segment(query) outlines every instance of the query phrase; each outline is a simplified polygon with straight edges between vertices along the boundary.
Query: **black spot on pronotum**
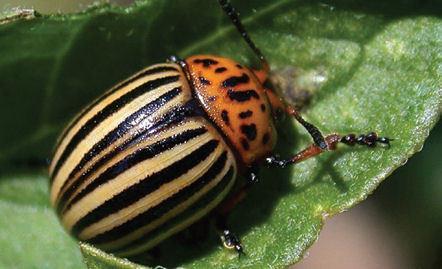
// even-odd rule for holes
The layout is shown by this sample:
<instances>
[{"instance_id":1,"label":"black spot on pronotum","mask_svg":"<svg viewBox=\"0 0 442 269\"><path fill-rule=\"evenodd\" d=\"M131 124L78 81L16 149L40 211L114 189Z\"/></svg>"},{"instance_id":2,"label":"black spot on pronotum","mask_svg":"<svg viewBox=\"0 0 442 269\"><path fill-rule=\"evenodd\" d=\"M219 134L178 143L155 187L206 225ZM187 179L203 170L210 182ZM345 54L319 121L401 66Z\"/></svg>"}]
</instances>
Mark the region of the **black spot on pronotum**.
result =
<instances>
[{"instance_id":1,"label":"black spot on pronotum","mask_svg":"<svg viewBox=\"0 0 442 269\"><path fill-rule=\"evenodd\" d=\"M265 112L266 110L266 106L263 104L262 103L260 107L262 112Z\"/></svg>"},{"instance_id":2,"label":"black spot on pronotum","mask_svg":"<svg viewBox=\"0 0 442 269\"><path fill-rule=\"evenodd\" d=\"M230 124L228 113L226 110L223 110L221 113L221 117L225 124L228 125Z\"/></svg>"},{"instance_id":3,"label":"black spot on pronotum","mask_svg":"<svg viewBox=\"0 0 442 269\"><path fill-rule=\"evenodd\" d=\"M239 69L243 69L243 68L240 64L236 64L236 67Z\"/></svg>"},{"instance_id":4,"label":"black spot on pronotum","mask_svg":"<svg viewBox=\"0 0 442 269\"><path fill-rule=\"evenodd\" d=\"M248 142L245 138L241 138L240 143L241 141L241 144L244 150L246 150L246 151L250 149L250 146Z\"/></svg>"},{"instance_id":5,"label":"black spot on pronotum","mask_svg":"<svg viewBox=\"0 0 442 269\"><path fill-rule=\"evenodd\" d=\"M250 110L245 111L241 112L238 114L239 118L244 119L252 116L253 112Z\"/></svg>"},{"instance_id":6,"label":"black spot on pronotum","mask_svg":"<svg viewBox=\"0 0 442 269\"><path fill-rule=\"evenodd\" d=\"M266 132L263 137L262 140L262 144L265 145L267 144L270 138L270 134L267 132Z\"/></svg>"},{"instance_id":7,"label":"black spot on pronotum","mask_svg":"<svg viewBox=\"0 0 442 269\"><path fill-rule=\"evenodd\" d=\"M259 96L255 90L237 91L232 90L234 89L229 89L227 93L230 99L235 101L242 102L248 101L252 98L259 99Z\"/></svg>"},{"instance_id":8,"label":"black spot on pronotum","mask_svg":"<svg viewBox=\"0 0 442 269\"><path fill-rule=\"evenodd\" d=\"M219 67L215 69L215 73L222 73L226 71L228 69L224 67Z\"/></svg>"},{"instance_id":9,"label":"black spot on pronotum","mask_svg":"<svg viewBox=\"0 0 442 269\"><path fill-rule=\"evenodd\" d=\"M194 59L193 62L197 64L198 64L202 63L204 67L209 67L210 65L214 65L218 64L218 61L208 58L204 59Z\"/></svg>"},{"instance_id":10,"label":"black spot on pronotum","mask_svg":"<svg viewBox=\"0 0 442 269\"><path fill-rule=\"evenodd\" d=\"M269 79L266 79L263 84L264 88L265 88L270 91L273 92L274 92L274 88L273 85Z\"/></svg>"},{"instance_id":11,"label":"black spot on pronotum","mask_svg":"<svg viewBox=\"0 0 442 269\"><path fill-rule=\"evenodd\" d=\"M248 83L250 79L248 75L244 73L240 76L234 76L230 77L222 82L222 86L225 87L234 87L240 84Z\"/></svg>"},{"instance_id":12,"label":"black spot on pronotum","mask_svg":"<svg viewBox=\"0 0 442 269\"><path fill-rule=\"evenodd\" d=\"M212 83L204 77L200 76L202 77L199 77L199 82L200 80L201 84L205 85L209 85Z\"/></svg>"},{"instance_id":13,"label":"black spot on pronotum","mask_svg":"<svg viewBox=\"0 0 442 269\"><path fill-rule=\"evenodd\" d=\"M246 135L247 139L249 139L251 141L255 140L257 135L257 133L256 124L253 123L248 125L247 124L241 125L240 129L243 134Z\"/></svg>"}]
</instances>

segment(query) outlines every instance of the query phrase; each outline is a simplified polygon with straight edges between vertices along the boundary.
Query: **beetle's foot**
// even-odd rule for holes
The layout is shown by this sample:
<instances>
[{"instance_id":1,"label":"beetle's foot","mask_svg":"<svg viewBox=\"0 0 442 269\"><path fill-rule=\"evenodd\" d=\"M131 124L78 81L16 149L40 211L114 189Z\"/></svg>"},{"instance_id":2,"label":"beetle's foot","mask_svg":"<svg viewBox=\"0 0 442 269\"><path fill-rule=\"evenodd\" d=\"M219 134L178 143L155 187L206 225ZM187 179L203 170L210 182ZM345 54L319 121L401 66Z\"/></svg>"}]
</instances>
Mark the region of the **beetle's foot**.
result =
<instances>
[{"instance_id":1,"label":"beetle's foot","mask_svg":"<svg viewBox=\"0 0 442 269\"><path fill-rule=\"evenodd\" d=\"M280 159L278 155L273 155L266 158L265 161L269 166L275 166L280 168L284 168L288 165L298 163L302 161L318 155L324 152L329 151L335 150L338 143L343 143L350 146L354 146L355 144L362 145L370 147L376 147L377 144L383 144L390 147L390 143L393 139L386 137L379 137L375 132L370 132L370 133L357 136L354 134L348 134L344 136L341 136L337 134L331 134L325 137L324 141L326 145L325 149L321 146L317 145L316 143L309 146L288 159Z\"/></svg>"},{"instance_id":2,"label":"beetle's foot","mask_svg":"<svg viewBox=\"0 0 442 269\"><path fill-rule=\"evenodd\" d=\"M258 171L259 167L255 162L249 169L247 172L246 176L247 182L246 180L247 187L245 188L248 188L248 186L256 184L259 180L258 175Z\"/></svg>"},{"instance_id":3,"label":"beetle's foot","mask_svg":"<svg viewBox=\"0 0 442 269\"><path fill-rule=\"evenodd\" d=\"M187 65L185 61L181 58L175 55L172 55L167 58L167 60L168 62L175 63L179 65L186 70L187 69Z\"/></svg>"},{"instance_id":4,"label":"beetle's foot","mask_svg":"<svg viewBox=\"0 0 442 269\"><path fill-rule=\"evenodd\" d=\"M220 236L222 242L224 247L228 249L235 249L238 254L240 258L242 254L243 256L244 254L244 253L242 245L238 237L235 235L229 230L223 230Z\"/></svg>"},{"instance_id":5,"label":"beetle's foot","mask_svg":"<svg viewBox=\"0 0 442 269\"><path fill-rule=\"evenodd\" d=\"M170 55L166 60L169 62L175 63L179 63L179 62L183 61L183 59L175 55Z\"/></svg>"},{"instance_id":6,"label":"beetle's foot","mask_svg":"<svg viewBox=\"0 0 442 269\"><path fill-rule=\"evenodd\" d=\"M279 159L281 158L277 155L273 155L268 157L265 159L266 164L271 166L275 166L280 168L284 168L285 167L289 164L290 164L290 161L285 159Z\"/></svg>"},{"instance_id":7,"label":"beetle's foot","mask_svg":"<svg viewBox=\"0 0 442 269\"><path fill-rule=\"evenodd\" d=\"M387 145L388 148L390 148L390 142L394 140L393 139L386 137L379 137L375 132L371 132L367 134L362 134L358 136L354 134L348 134L342 137L340 141L341 142L345 144L350 146L354 146L355 144L368 146L369 147L375 147L378 143L382 144Z\"/></svg>"}]
</instances>

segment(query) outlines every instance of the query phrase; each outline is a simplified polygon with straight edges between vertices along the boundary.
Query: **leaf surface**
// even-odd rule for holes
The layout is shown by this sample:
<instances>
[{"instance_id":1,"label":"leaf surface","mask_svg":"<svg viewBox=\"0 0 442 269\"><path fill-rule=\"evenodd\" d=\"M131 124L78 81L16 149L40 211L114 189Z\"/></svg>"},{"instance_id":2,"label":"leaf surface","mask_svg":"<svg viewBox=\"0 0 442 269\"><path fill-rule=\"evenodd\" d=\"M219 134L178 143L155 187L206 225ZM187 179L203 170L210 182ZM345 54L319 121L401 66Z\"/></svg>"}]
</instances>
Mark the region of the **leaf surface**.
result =
<instances>
[{"instance_id":1,"label":"leaf surface","mask_svg":"<svg viewBox=\"0 0 442 269\"><path fill-rule=\"evenodd\" d=\"M372 149L340 147L338 151L327 153L293 167L281 170L263 168L258 183L231 216L231 227L241 238L247 253L246 257L238 259L236 254L222 249L215 235L210 235L204 242L190 245L174 238L161 245L161 256L147 265L181 266L185 268L228 268L272 266L278 268L292 264L301 259L307 248L316 240L326 217L342 212L366 198L378 184L421 148L430 130L438 120L441 109L441 73L442 23L431 0L420 6L417 1L332 1L279 1L234 2L251 36L267 57L276 74L283 74L290 87L285 92L286 100L293 101L290 89L305 88L314 96L302 114L325 133L362 133L374 130L380 134L394 138L391 149L381 148ZM0 254L0 267L32 268L36 265L48 268L79 268L82 260L79 250L68 236L64 234L49 206L45 173L35 169L42 159L49 157L56 138L68 121L84 106L112 85L145 66L162 61L170 55L186 56L202 53L220 54L253 66L256 60L214 1L152 1L141 1L127 9L100 5L78 14L37 16L11 20L0 25L0 120L3 131L0 135L0 167L2 174L0 181L0 248L7 250ZM287 157L312 142L305 131L292 121L280 123L279 141L276 151ZM137 265L113 258L87 245L81 245L84 259L90 268L132 268Z\"/></svg>"}]
</instances>

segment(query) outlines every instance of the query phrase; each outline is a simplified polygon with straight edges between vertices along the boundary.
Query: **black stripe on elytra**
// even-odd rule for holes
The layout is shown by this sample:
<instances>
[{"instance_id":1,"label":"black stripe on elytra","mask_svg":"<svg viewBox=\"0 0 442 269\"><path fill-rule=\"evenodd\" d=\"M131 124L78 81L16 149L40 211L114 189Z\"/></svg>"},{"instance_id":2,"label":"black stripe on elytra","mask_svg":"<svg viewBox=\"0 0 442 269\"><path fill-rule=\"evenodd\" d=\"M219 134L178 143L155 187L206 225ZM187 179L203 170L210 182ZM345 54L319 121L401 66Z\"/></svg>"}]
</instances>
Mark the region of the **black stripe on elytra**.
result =
<instances>
[{"instance_id":1,"label":"black stripe on elytra","mask_svg":"<svg viewBox=\"0 0 442 269\"><path fill-rule=\"evenodd\" d=\"M253 141L255 138L256 140L257 133L256 124L252 123L253 124L245 124L240 126L241 132L246 136L248 140Z\"/></svg>"},{"instance_id":2,"label":"black stripe on elytra","mask_svg":"<svg viewBox=\"0 0 442 269\"><path fill-rule=\"evenodd\" d=\"M180 224L187 219L191 217L199 211L203 210L218 196L225 190L234 178L234 169L232 165L228 171L219 183L207 193L204 195L194 204L181 213L175 216L162 225L158 227L149 233L141 237L127 245L121 247L117 249L111 250L114 252L122 252L130 250L141 246L145 244L150 240L151 240L176 226ZM136 255L139 253L135 253L132 255Z\"/></svg>"},{"instance_id":3,"label":"black stripe on elytra","mask_svg":"<svg viewBox=\"0 0 442 269\"><path fill-rule=\"evenodd\" d=\"M84 217L78 220L72 227L72 233L77 236L83 229L107 216L117 212L122 209L127 207L153 192L162 186L162 185L172 181L178 177L184 174L204 160L213 153L220 142L217 140L211 140L206 143L176 162L149 176L130 186L123 191L110 198L96 208L87 213ZM124 166L120 168L126 170Z\"/></svg>"},{"instance_id":4,"label":"black stripe on elytra","mask_svg":"<svg viewBox=\"0 0 442 269\"><path fill-rule=\"evenodd\" d=\"M64 183L61 189L62 192L70 183L76 174L95 156L125 134L131 129L138 125L142 120L154 113L160 108L164 106L167 102L171 101L174 97L178 96L182 91L181 87L177 87L165 93L159 97L141 108L127 117L115 128L104 136L103 138L90 148L88 152L84 154L82 158L79 162L70 173L67 180Z\"/></svg>"},{"instance_id":5,"label":"black stripe on elytra","mask_svg":"<svg viewBox=\"0 0 442 269\"><path fill-rule=\"evenodd\" d=\"M205 173L189 185L178 192L172 195L157 205L138 215L124 223L92 238L87 240L89 243L96 244L101 244L121 238L142 227L147 225L153 221L160 218L168 212L188 199L216 178L222 171L226 164L227 158L227 153L225 150Z\"/></svg>"},{"instance_id":6,"label":"black stripe on elytra","mask_svg":"<svg viewBox=\"0 0 442 269\"><path fill-rule=\"evenodd\" d=\"M168 112L163 115L155 122L151 123L151 125L143 126L139 126L135 135L132 136L128 139L116 147L112 149L112 151L103 157L95 163L90 167L83 173L87 173L90 169L92 173L95 169L92 166L102 161L105 162L106 158L110 158L120 152L125 150L129 147L136 145L153 135L173 124L181 123L186 117L197 116L201 116L203 112L199 111L201 110L196 103L196 99L190 99L188 102L181 106L171 107ZM67 187L67 184L66 184L62 187ZM79 182L76 181L74 184ZM64 190L62 189L60 193Z\"/></svg>"},{"instance_id":7,"label":"black stripe on elytra","mask_svg":"<svg viewBox=\"0 0 442 269\"><path fill-rule=\"evenodd\" d=\"M202 63L204 67L209 67L210 65L214 65L218 64L218 61L208 58L204 59L194 59L193 62L197 64L198 64Z\"/></svg>"},{"instance_id":8,"label":"black stripe on elytra","mask_svg":"<svg viewBox=\"0 0 442 269\"><path fill-rule=\"evenodd\" d=\"M238 91L232 90L234 89L229 89L227 92L228 95L230 99L235 101L242 102L248 101L252 98L259 99L259 96L255 90Z\"/></svg>"},{"instance_id":9,"label":"black stripe on elytra","mask_svg":"<svg viewBox=\"0 0 442 269\"><path fill-rule=\"evenodd\" d=\"M63 132L60 136L60 138L54 148L58 148L63 140L63 139L67 134L75 125L85 115L94 107L99 103L112 94L133 82L146 76L169 71L174 71L178 72L177 68L170 66L160 66L148 69L141 72L118 84L110 90L105 93L96 99L82 110L80 114L76 115L75 119L65 128Z\"/></svg>"},{"instance_id":10,"label":"black stripe on elytra","mask_svg":"<svg viewBox=\"0 0 442 269\"><path fill-rule=\"evenodd\" d=\"M196 99L191 99L186 103L182 106L176 107L171 108L169 112L164 114L159 120L155 122L150 126L138 129L138 134L131 137L125 141L119 146L113 149L114 155L119 152L120 146L122 151L133 145L136 145L144 139L148 139L152 135L157 133L173 124L176 124L181 122L187 117L200 115L203 112L199 112L199 108L196 105ZM81 182L76 181L77 185L81 183ZM63 210L64 213L69 207ZM83 181L86 179L84 177ZM94 170L90 171L93 172ZM61 210L61 204L60 207Z\"/></svg>"},{"instance_id":11,"label":"black stripe on elytra","mask_svg":"<svg viewBox=\"0 0 442 269\"><path fill-rule=\"evenodd\" d=\"M250 80L249 76L246 74L244 73L240 76L234 76L230 77L222 82L222 86L226 88L230 87L234 87L240 84L244 84L249 82Z\"/></svg>"},{"instance_id":12,"label":"black stripe on elytra","mask_svg":"<svg viewBox=\"0 0 442 269\"><path fill-rule=\"evenodd\" d=\"M152 158L163 152L188 141L207 132L206 128L199 128L197 129L187 130L179 134L166 138L148 146L137 150L107 169L97 177L87 186L82 190L68 203L67 202L70 196L100 167L104 165L109 160L123 150L132 145L135 145L150 136L148 130L136 139L122 145L99 160L76 180L63 194L59 200L57 211L60 213L63 209L63 212L67 211L70 207L82 198L103 184L104 184L138 163L147 159Z\"/></svg>"},{"instance_id":13,"label":"black stripe on elytra","mask_svg":"<svg viewBox=\"0 0 442 269\"><path fill-rule=\"evenodd\" d=\"M136 98L142 95L147 92L170 83L178 81L180 77L179 75L173 76L164 77L149 81L143 84L128 92L112 102L88 120L78 131L72 138L67 145L55 166L52 175L52 179L56 176L59 170L66 160L70 155L78 144L93 130L104 120L121 109Z\"/></svg>"},{"instance_id":14,"label":"black stripe on elytra","mask_svg":"<svg viewBox=\"0 0 442 269\"><path fill-rule=\"evenodd\" d=\"M248 110L241 112L238 114L239 118L244 119L252 116L253 112L251 110Z\"/></svg>"}]
</instances>

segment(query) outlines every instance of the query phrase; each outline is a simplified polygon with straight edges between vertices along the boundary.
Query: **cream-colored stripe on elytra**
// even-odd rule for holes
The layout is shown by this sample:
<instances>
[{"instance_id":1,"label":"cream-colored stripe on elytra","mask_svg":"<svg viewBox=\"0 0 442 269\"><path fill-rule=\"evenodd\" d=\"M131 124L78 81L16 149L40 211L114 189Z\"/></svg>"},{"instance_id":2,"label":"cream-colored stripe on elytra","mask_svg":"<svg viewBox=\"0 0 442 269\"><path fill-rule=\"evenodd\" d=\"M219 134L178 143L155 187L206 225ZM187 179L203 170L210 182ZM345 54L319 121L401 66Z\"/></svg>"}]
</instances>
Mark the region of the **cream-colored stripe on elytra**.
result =
<instances>
[{"instance_id":1,"label":"cream-colored stripe on elytra","mask_svg":"<svg viewBox=\"0 0 442 269\"><path fill-rule=\"evenodd\" d=\"M98 222L91 225L82 231L78 236L82 240L87 240L102 232L110 230L115 227L122 224L138 215L159 204L168 198L191 184L206 172L221 154L224 150L222 146L219 146L204 160L185 173L168 183L164 184L157 190L144 197L135 203L119 211L104 218ZM151 161L162 163L161 156L160 155L158 158Z\"/></svg>"},{"instance_id":2,"label":"cream-colored stripe on elytra","mask_svg":"<svg viewBox=\"0 0 442 269\"><path fill-rule=\"evenodd\" d=\"M125 157L133 153L141 148L146 148L151 145L159 141L185 131L185 130L196 129L204 126L201 123L194 121L187 120L182 123L172 128L168 128L157 134L156 134L141 142L135 146L131 147L124 151L119 153L111 160L107 164L100 168L82 184L76 190L69 198L66 205L80 192L90 184L98 176L110 167L111 167L120 161ZM153 160L154 158L149 159Z\"/></svg>"},{"instance_id":3,"label":"cream-colored stripe on elytra","mask_svg":"<svg viewBox=\"0 0 442 269\"><path fill-rule=\"evenodd\" d=\"M216 177L199 191L193 194L193 195L170 210L165 214L159 218L138 229L123 237L113 241L102 244L96 245L101 248L109 250L116 249L125 245L147 234L156 228L162 225L177 215L184 211L201 198L205 194L217 185L222 179L228 171L232 164L233 163L229 162L229 157L224 167Z\"/></svg>"},{"instance_id":4,"label":"cream-colored stripe on elytra","mask_svg":"<svg viewBox=\"0 0 442 269\"><path fill-rule=\"evenodd\" d=\"M163 77L168 76L179 75L183 73L176 71L166 71L142 77L132 82L111 94L103 100L98 103L87 112L75 125L71 127L69 123L68 128L70 128L69 132L63 135L65 136L59 139L62 139L62 141L59 145L52 159L49 169L49 173L51 177L55 175L52 175L54 167L68 143L81 127L92 117L100 111L106 106L123 95L141 85L149 81L157 79ZM130 78L137 76L137 74L144 72L148 70L162 66L169 66L164 64L157 64L149 67L139 72ZM124 83L123 81L108 91L112 91L120 85ZM174 64L169 65L175 67L179 70L178 65Z\"/></svg>"},{"instance_id":5,"label":"cream-colored stripe on elytra","mask_svg":"<svg viewBox=\"0 0 442 269\"><path fill-rule=\"evenodd\" d=\"M225 187L223 191L218 194L206 207L202 208L196 212L188 218L183 220L176 225L165 231L154 238L139 246L126 251L118 252L116 254L123 257L133 255L149 249L156 245L165 239L178 232L184 229L197 221L203 217L209 212L215 208L223 199L227 195L234 184L236 176L236 168L235 172L230 180L229 184ZM221 179L217 178L218 183L222 178ZM226 169L230 168L228 165ZM223 174L227 173L228 169L225 173Z\"/></svg>"},{"instance_id":6,"label":"cream-colored stripe on elytra","mask_svg":"<svg viewBox=\"0 0 442 269\"><path fill-rule=\"evenodd\" d=\"M54 177L51 192L51 201L54 202L56 198L55 194L57 194L70 173L86 153L107 134L114 129L129 115L143 107L145 105L153 101L163 94L176 87L180 87L181 83L179 81L158 88L153 91L147 92L126 105L121 109L104 120L80 142L75 149L66 160L60 168L58 172ZM186 100L183 94L181 94L174 99ZM152 118L151 114L148 118Z\"/></svg>"},{"instance_id":7,"label":"cream-colored stripe on elytra","mask_svg":"<svg viewBox=\"0 0 442 269\"><path fill-rule=\"evenodd\" d=\"M185 102L190 98L190 91L183 91L181 94L168 102L168 103L161 107L154 113L150 115L140 122L137 126L121 137L115 141L112 145L105 149L99 154L93 157L79 172L74 175L74 179L68 183L66 187L61 186L58 190L60 192L57 194L53 194L56 198L57 202L61 196L65 189L75 182L75 177L78 177L82 171L85 171L103 156L114 149L119 146L130 137L131 137L143 130L150 127L152 124L162 117L171 110L176 108L176 106L181 105ZM88 185L92 179L90 178L79 188L77 188L77 191L71 195L71 199L78 192Z\"/></svg>"},{"instance_id":8,"label":"cream-colored stripe on elytra","mask_svg":"<svg viewBox=\"0 0 442 269\"><path fill-rule=\"evenodd\" d=\"M150 77L151 77L155 74L145 75L145 73L152 69L164 67L174 67L177 71L181 69L177 64L171 63L166 63L162 64L157 64L149 66L134 74L130 77L125 80L121 81L108 90L100 96L99 96L92 102L87 106L82 109L67 125L63 130L58 138L56 143L57 147L61 147L62 142L64 141L67 134L69 132L76 127L78 123L77 121L84 117L87 113L101 102L105 99L101 100L102 96L107 96L104 98L108 98L112 95L122 90L126 92L129 89L139 87L138 82L145 81ZM51 162L49 169L49 175L52 176L52 172L55 164L55 162ZM178 76L182 72L177 72L175 71ZM161 71L157 73L161 73L166 71ZM173 72L173 70L169 70ZM90 105L95 104L92 106Z\"/></svg>"},{"instance_id":9,"label":"cream-colored stripe on elytra","mask_svg":"<svg viewBox=\"0 0 442 269\"><path fill-rule=\"evenodd\" d=\"M206 133L196 138L188 141L188 142L177 146L170 150L160 153L162 162L153 161L149 159L138 164L132 167L112 180L96 189L81 199L68 210L62 217L62 221L67 229L70 230L74 224L92 210L100 205L109 198L121 192L152 174L161 170L187 155L203 143L210 141L213 137L210 133Z\"/></svg>"}]
</instances>

